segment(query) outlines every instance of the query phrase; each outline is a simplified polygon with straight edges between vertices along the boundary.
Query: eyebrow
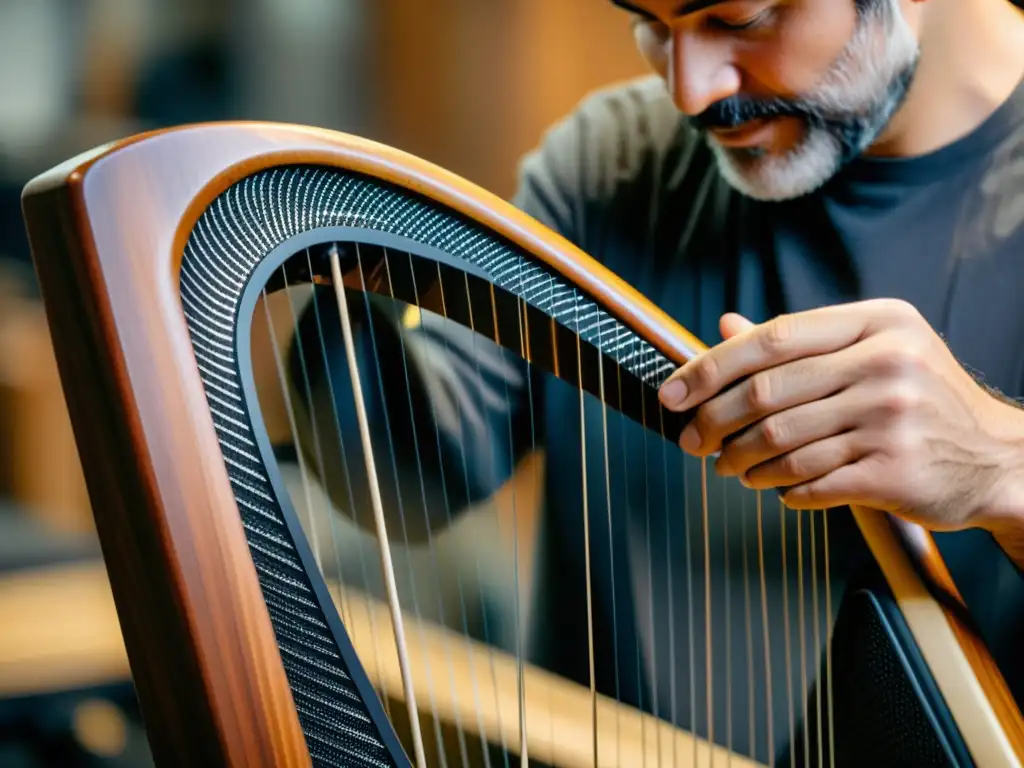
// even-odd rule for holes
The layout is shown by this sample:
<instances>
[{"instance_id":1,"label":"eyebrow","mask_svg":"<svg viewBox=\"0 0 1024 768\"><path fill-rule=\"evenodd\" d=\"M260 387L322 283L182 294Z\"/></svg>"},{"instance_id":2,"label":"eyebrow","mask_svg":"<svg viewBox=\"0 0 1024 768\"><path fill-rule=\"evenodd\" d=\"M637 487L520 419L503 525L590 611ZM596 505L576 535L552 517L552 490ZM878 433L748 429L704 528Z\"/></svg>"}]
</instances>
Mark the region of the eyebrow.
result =
<instances>
[{"instance_id":1,"label":"eyebrow","mask_svg":"<svg viewBox=\"0 0 1024 768\"><path fill-rule=\"evenodd\" d=\"M722 3L727 2L727 0L684 0L677 5L673 13L674 18L692 14L697 12ZM634 12L649 18L653 16L650 12L638 7L628 0L611 0L613 4L626 10Z\"/></svg>"}]
</instances>

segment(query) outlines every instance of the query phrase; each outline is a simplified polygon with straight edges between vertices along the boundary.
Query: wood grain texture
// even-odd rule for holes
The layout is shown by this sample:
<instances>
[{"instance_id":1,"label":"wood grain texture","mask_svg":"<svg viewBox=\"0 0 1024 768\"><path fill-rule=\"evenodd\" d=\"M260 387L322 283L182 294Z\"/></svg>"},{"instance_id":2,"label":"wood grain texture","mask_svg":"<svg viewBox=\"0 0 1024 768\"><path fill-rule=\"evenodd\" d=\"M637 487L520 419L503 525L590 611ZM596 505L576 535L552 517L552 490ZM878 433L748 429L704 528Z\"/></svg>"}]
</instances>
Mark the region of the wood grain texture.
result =
<instances>
[{"instance_id":1,"label":"wood grain texture","mask_svg":"<svg viewBox=\"0 0 1024 768\"><path fill-rule=\"evenodd\" d=\"M299 766L311 763L218 446L178 298L175 238L185 208L214 168L160 151L158 144L143 143L62 169L28 186L22 203L64 388L137 690L154 756L163 765Z\"/></svg>"},{"instance_id":2,"label":"wood grain texture","mask_svg":"<svg viewBox=\"0 0 1024 768\"><path fill-rule=\"evenodd\" d=\"M433 165L371 141L301 126L229 122L144 134L72 160L28 185L24 209L66 391L129 652L156 751L169 764L292 765L308 760L204 397L177 293L177 274L185 242L200 213L231 183L264 168L289 163L320 164L350 169L410 189L459 212L503 236L597 299L609 311L674 362L681 363L705 349L701 343L611 272L504 201ZM936 646L938 652L974 658L978 686L961 685L947 676L939 686L962 726L983 707L991 707L1007 764L1021 758L1021 716L984 644L964 626ZM882 565L917 563L924 580L939 579L945 570L935 545L906 548L891 526L871 528L876 557ZM951 610L928 596L914 595L951 621ZM917 542L932 540L922 529L911 527Z\"/></svg>"}]
</instances>

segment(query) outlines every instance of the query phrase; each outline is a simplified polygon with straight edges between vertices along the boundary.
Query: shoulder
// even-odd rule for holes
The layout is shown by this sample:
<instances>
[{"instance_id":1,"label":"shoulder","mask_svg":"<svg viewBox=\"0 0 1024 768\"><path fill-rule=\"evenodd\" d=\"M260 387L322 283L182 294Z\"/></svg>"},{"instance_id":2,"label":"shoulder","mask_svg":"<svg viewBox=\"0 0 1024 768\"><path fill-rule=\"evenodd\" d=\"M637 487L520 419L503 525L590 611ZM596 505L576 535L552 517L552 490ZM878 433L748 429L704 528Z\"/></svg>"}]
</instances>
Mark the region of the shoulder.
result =
<instances>
[{"instance_id":1,"label":"shoulder","mask_svg":"<svg viewBox=\"0 0 1024 768\"><path fill-rule=\"evenodd\" d=\"M588 245L588 223L599 217L603 218L621 205L634 205L638 199L656 195L690 172L714 166L705 161L706 147L674 105L663 81L654 75L617 83L591 92L568 113L545 132L538 146L528 153L520 163L518 188L513 203L586 249Z\"/></svg>"},{"instance_id":2,"label":"shoulder","mask_svg":"<svg viewBox=\"0 0 1024 768\"><path fill-rule=\"evenodd\" d=\"M545 134L545 143L560 149L567 144L580 146L590 152L592 157L621 171L636 170L648 156L664 154L674 143L690 138L687 124L673 103L663 81L655 76L648 76L610 85L591 92L577 104L573 110Z\"/></svg>"}]
</instances>

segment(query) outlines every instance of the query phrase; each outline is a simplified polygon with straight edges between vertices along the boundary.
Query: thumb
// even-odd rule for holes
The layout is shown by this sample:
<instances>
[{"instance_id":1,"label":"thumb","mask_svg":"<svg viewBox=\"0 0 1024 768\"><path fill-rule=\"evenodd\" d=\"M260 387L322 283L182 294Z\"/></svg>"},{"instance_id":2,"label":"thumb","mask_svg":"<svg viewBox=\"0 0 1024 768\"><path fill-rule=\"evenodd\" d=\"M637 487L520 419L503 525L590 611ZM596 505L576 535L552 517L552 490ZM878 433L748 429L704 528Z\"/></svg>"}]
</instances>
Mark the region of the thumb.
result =
<instances>
[{"instance_id":1,"label":"thumb","mask_svg":"<svg viewBox=\"0 0 1024 768\"><path fill-rule=\"evenodd\" d=\"M725 313L720 320L720 331L724 339L727 340L743 333L754 327L753 323L741 315L734 313Z\"/></svg>"}]
</instances>

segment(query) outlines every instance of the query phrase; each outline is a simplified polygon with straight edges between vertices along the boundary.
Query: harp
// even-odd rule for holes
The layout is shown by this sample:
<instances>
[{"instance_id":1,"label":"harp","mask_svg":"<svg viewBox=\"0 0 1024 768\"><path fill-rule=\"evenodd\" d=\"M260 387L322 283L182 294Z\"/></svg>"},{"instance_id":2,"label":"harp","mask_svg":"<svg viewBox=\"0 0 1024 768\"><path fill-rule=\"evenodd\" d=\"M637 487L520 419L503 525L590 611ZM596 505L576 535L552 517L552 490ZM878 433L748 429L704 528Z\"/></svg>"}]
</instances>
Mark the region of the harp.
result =
<instances>
[{"instance_id":1,"label":"harp","mask_svg":"<svg viewBox=\"0 0 1024 768\"><path fill-rule=\"evenodd\" d=\"M185 127L133 137L79 156L29 183L23 210L134 680L154 753L161 765L453 765L652 766L1019 765L1024 751L1021 715L999 670L974 628L934 543L925 531L868 510L853 510L856 525L840 537L832 516L781 509L777 500L715 478L674 446L680 423L658 405L656 388L676 366L702 350L701 343L605 268L512 206L428 163L360 138L297 126L245 123ZM576 436L573 473L543 478L541 419L548 435ZM866 576L846 580L831 553L854 535L867 544ZM578 506L551 510L546 491L578 486ZM533 615L529 595L564 595L543 621ZM558 663L533 649L568 638L575 650ZM560 553L545 572L530 557L544 538ZM487 396L466 400L469 383ZM552 530L551 518L576 522Z\"/></svg>"}]
</instances>

